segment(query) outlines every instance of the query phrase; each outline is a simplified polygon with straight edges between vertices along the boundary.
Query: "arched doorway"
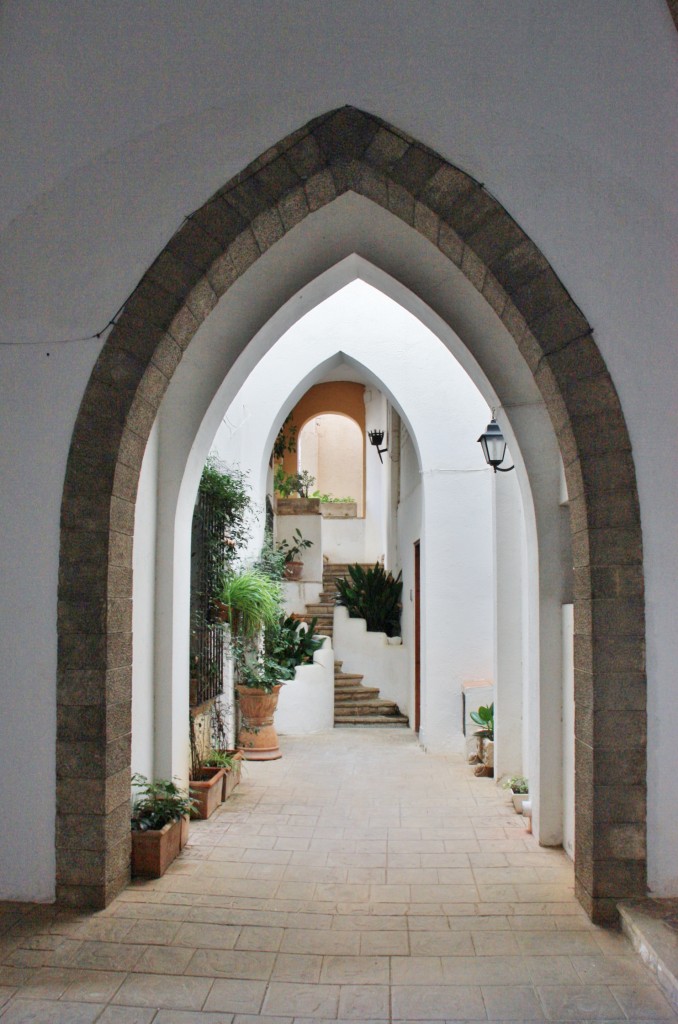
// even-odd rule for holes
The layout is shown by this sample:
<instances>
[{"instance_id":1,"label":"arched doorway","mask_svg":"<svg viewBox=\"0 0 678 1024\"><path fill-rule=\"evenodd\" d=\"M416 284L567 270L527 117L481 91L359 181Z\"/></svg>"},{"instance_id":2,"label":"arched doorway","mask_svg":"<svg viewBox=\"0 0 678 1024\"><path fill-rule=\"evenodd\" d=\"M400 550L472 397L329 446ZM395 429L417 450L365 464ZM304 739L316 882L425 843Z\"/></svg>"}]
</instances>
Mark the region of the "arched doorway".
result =
<instances>
[{"instance_id":1,"label":"arched doorway","mask_svg":"<svg viewBox=\"0 0 678 1024\"><path fill-rule=\"evenodd\" d=\"M437 279L416 263L401 270L403 280L466 339L491 315L510 337L538 387L560 447L569 491L575 575L576 759L577 782L576 869L578 895L589 913L599 922L613 918L616 899L645 892L645 711L641 537L635 476L626 427L615 389L586 322L545 258L495 199L470 177L418 143L370 115L348 107L320 117L266 153L188 219L141 281L107 340L92 375L74 429L63 495L59 595L57 891L61 901L105 905L127 880L131 653L132 536L137 482L146 443L163 396L191 340L224 295L244 314L238 328L249 336L282 305L291 287L283 274L254 313L248 291L279 242L306 226L305 245L313 243L313 213L331 207L341 223L341 201L352 194L371 201L421 245L443 271ZM499 391L510 388L509 369L479 340L473 353ZM445 308L462 279L475 290L455 312ZM628 768L622 785L616 775L621 742ZM74 858L69 826L77 820L78 858ZM86 713L73 714L85 691L90 698ZM381 256L386 270L396 255L386 249ZM521 414L516 407L511 426L519 433ZM624 795L630 780L636 789L633 802ZM340 253L343 241L339 230L334 242Z\"/></svg>"}]
</instances>

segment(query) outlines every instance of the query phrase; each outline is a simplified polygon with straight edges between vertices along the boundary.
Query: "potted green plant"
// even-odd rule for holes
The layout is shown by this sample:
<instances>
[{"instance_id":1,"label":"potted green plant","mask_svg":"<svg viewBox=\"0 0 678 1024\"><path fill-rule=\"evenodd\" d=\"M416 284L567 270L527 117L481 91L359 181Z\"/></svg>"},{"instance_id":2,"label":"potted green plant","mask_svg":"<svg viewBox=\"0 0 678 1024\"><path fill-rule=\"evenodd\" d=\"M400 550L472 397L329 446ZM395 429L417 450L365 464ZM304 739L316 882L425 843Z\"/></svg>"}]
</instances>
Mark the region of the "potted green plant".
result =
<instances>
[{"instance_id":1,"label":"potted green plant","mask_svg":"<svg viewBox=\"0 0 678 1024\"><path fill-rule=\"evenodd\" d=\"M290 679L294 677L294 672L298 666L312 663L315 652L321 648L325 638L316 634L317 617L312 618L308 623L295 615L281 616L275 627L270 627L265 631L264 648L267 655L286 670Z\"/></svg>"},{"instance_id":2,"label":"potted green plant","mask_svg":"<svg viewBox=\"0 0 678 1024\"><path fill-rule=\"evenodd\" d=\"M238 750L227 751L223 750L210 750L201 761L204 768L221 769L223 772L223 784L221 800L224 801L229 797L240 781L243 754Z\"/></svg>"},{"instance_id":3,"label":"potted green plant","mask_svg":"<svg viewBox=\"0 0 678 1024\"><path fill-rule=\"evenodd\" d=\"M226 714L226 706L218 699L212 703L210 710L210 737L212 746L202 758L202 764L211 767L223 767L224 773L222 800L226 800L240 783L242 774L242 752L229 746L229 729Z\"/></svg>"},{"instance_id":4,"label":"potted green plant","mask_svg":"<svg viewBox=\"0 0 678 1024\"><path fill-rule=\"evenodd\" d=\"M480 706L477 711L470 711L470 719L481 728L475 732L478 743L478 757L481 763L476 767L475 772L477 776L493 777L494 773L494 703L487 706Z\"/></svg>"},{"instance_id":5,"label":"potted green plant","mask_svg":"<svg viewBox=\"0 0 678 1024\"><path fill-rule=\"evenodd\" d=\"M132 841L131 864L132 876L160 878L186 844L188 837L188 817L193 809L193 801L186 792L178 787L174 781L165 779L150 781L143 774L135 773L132 777L132 784L137 793L134 800L131 818Z\"/></svg>"},{"instance_id":6,"label":"potted green plant","mask_svg":"<svg viewBox=\"0 0 678 1024\"><path fill-rule=\"evenodd\" d=\"M230 623L233 636L243 639L252 639L264 627L276 622L282 601L282 595L279 581L259 568L251 567L237 572L227 573L224 577L220 594L220 605L222 617Z\"/></svg>"},{"instance_id":7,"label":"potted green plant","mask_svg":"<svg viewBox=\"0 0 678 1024\"><path fill-rule=\"evenodd\" d=\"M275 469L273 482L276 495L275 510L278 515L320 514L320 498L309 497L310 490L316 479L307 471L286 474L282 464L278 464Z\"/></svg>"},{"instance_id":8,"label":"potted green plant","mask_svg":"<svg viewBox=\"0 0 678 1024\"><path fill-rule=\"evenodd\" d=\"M529 788L528 781L525 777L519 776L510 776L503 784L503 788L510 790L515 811L521 815L523 812L523 806L529 797Z\"/></svg>"},{"instance_id":9,"label":"potted green plant","mask_svg":"<svg viewBox=\"0 0 678 1024\"><path fill-rule=\"evenodd\" d=\"M247 652L237 663L238 683L236 687L241 715L241 722L236 745L241 749L246 760L272 760L282 757L273 721L280 690L284 682L293 677L295 672L264 653Z\"/></svg>"},{"instance_id":10,"label":"potted green plant","mask_svg":"<svg viewBox=\"0 0 678 1024\"><path fill-rule=\"evenodd\" d=\"M191 759L189 790L194 803L190 816L200 819L208 819L222 802L224 785L224 767L208 765L204 761L202 744L198 740L197 735L196 720L193 713L189 713L189 735ZM204 721L201 717L199 721L200 726L204 725Z\"/></svg>"},{"instance_id":11,"label":"potted green plant","mask_svg":"<svg viewBox=\"0 0 678 1024\"><path fill-rule=\"evenodd\" d=\"M283 539L277 546L278 550L284 554L285 579L291 581L300 579L303 568L303 562L299 557L303 551L307 550L313 546L313 542L303 537L300 529L298 527L294 532L293 536L291 540Z\"/></svg>"}]
</instances>

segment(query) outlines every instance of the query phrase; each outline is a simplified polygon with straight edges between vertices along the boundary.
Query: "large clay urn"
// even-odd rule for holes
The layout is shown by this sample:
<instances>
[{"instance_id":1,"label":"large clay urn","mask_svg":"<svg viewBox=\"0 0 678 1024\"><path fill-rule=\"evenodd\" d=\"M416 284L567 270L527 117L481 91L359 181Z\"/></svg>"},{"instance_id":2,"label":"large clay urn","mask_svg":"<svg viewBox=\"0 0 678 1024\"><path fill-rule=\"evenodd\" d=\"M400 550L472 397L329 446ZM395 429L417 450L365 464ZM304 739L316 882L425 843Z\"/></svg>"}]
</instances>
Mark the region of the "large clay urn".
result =
<instances>
[{"instance_id":1,"label":"large clay urn","mask_svg":"<svg viewBox=\"0 0 678 1024\"><path fill-rule=\"evenodd\" d=\"M245 759L259 761L277 759L282 756L278 743L278 739L273 723L273 719L282 683L273 686L272 692L268 693L261 689L239 685L236 687L239 697L241 716L241 725L237 739L237 747L242 750Z\"/></svg>"}]
</instances>

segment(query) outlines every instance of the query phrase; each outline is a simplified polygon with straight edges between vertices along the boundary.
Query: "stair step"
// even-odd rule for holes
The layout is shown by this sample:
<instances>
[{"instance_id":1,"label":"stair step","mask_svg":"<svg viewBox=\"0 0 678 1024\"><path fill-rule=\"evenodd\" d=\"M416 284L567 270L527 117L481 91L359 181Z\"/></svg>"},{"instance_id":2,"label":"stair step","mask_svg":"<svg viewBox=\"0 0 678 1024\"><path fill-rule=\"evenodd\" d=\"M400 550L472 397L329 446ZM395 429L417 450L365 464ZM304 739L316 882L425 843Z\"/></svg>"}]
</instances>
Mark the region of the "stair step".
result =
<instances>
[{"instance_id":1,"label":"stair step","mask_svg":"<svg viewBox=\"0 0 678 1024\"><path fill-rule=\"evenodd\" d=\"M338 672L335 669L334 677L335 681L335 685L337 684L353 682L358 682L364 678L364 675L356 673Z\"/></svg>"},{"instance_id":2,"label":"stair step","mask_svg":"<svg viewBox=\"0 0 678 1024\"><path fill-rule=\"evenodd\" d=\"M337 692L335 690L335 707L342 706L353 703L359 703L367 701L375 704L380 702L378 689L371 689L366 692L350 690Z\"/></svg>"},{"instance_id":3,"label":"stair step","mask_svg":"<svg viewBox=\"0 0 678 1024\"><path fill-rule=\"evenodd\" d=\"M356 715L351 717L335 719L335 726L341 727L346 726L356 727L365 726L392 727L405 727L409 726L409 719L404 716L397 716L385 717L374 715Z\"/></svg>"},{"instance_id":4,"label":"stair step","mask_svg":"<svg viewBox=\"0 0 678 1024\"><path fill-rule=\"evenodd\" d=\"M401 714L398 706L393 702L382 700L367 695L364 699L348 701L335 704L335 716L338 715L344 716L351 713L354 708L355 713L368 714L381 714L391 716Z\"/></svg>"}]
</instances>

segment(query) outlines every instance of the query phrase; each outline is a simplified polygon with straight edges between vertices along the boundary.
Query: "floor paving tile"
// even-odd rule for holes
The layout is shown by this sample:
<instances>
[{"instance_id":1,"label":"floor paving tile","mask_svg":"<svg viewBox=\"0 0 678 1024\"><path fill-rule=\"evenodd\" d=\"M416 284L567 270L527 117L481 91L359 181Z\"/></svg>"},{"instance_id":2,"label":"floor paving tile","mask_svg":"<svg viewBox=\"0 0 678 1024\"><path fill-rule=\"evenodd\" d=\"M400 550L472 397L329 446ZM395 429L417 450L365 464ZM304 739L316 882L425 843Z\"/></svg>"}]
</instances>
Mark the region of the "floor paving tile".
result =
<instances>
[{"instance_id":1,"label":"floor paving tile","mask_svg":"<svg viewBox=\"0 0 678 1024\"><path fill-rule=\"evenodd\" d=\"M31 999L17 998L8 1005L2 1016L2 1024L36 1024L36 1022L45 1022L45 1024L94 1024L105 1006L99 1004L62 1002L58 1003Z\"/></svg>"},{"instance_id":2,"label":"floor paving tile","mask_svg":"<svg viewBox=\"0 0 678 1024\"><path fill-rule=\"evenodd\" d=\"M339 986L319 983L314 985L282 982L272 982L267 993L263 1008L265 1014L278 1014L294 1016L326 1018L332 1019L337 1017L339 997Z\"/></svg>"},{"instance_id":3,"label":"floor paving tile","mask_svg":"<svg viewBox=\"0 0 678 1024\"><path fill-rule=\"evenodd\" d=\"M175 1009L200 1010L212 985L212 980L205 978L180 977L154 974L140 975L128 975L111 1002L118 1005L140 1006Z\"/></svg>"},{"instance_id":4,"label":"floor paving tile","mask_svg":"<svg viewBox=\"0 0 678 1024\"><path fill-rule=\"evenodd\" d=\"M392 1020L405 1021L451 1020L486 1020L487 1018L480 988L466 985L454 986L403 986L395 985L392 989Z\"/></svg>"},{"instance_id":5,"label":"floor paving tile","mask_svg":"<svg viewBox=\"0 0 678 1024\"><path fill-rule=\"evenodd\" d=\"M475 779L461 758L426 755L407 730L338 730L304 739L282 738L283 758L274 762L249 764L242 784L211 820L192 823L189 845L162 880L135 880L106 911L90 914L47 907L25 908L0 904L0 1024L343 1024L511 1022L636 1022L678 1019L624 936L591 925L572 893L572 865L561 850L541 849L491 780Z\"/></svg>"}]
</instances>

